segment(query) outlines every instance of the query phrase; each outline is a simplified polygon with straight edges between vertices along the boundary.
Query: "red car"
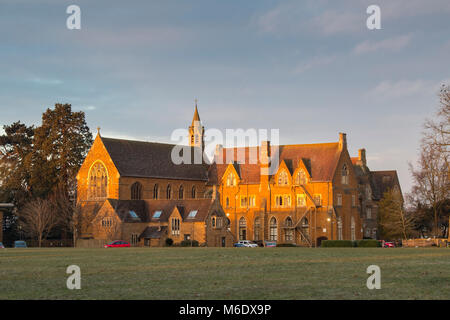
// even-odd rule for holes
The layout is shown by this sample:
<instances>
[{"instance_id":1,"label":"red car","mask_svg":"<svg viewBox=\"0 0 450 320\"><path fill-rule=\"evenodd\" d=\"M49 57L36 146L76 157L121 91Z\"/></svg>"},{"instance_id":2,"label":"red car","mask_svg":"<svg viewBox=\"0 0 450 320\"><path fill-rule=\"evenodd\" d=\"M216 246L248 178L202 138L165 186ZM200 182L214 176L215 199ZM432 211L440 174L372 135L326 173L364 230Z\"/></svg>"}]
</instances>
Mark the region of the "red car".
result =
<instances>
[{"instance_id":1,"label":"red car","mask_svg":"<svg viewBox=\"0 0 450 320\"><path fill-rule=\"evenodd\" d=\"M128 242L120 240L116 240L111 242L110 243L105 245L104 247L106 248L111 247L130 247L130 244Z\"/></svg>"},{"instance_id":2,"label":"red car","mask_svg":"<svg viewBox=\"0 0 450 320\"><path fill-rule=\"evenodd\" d=\"M384 247L387 248L394 248L395 246L396 245L392 242L384 242Z\"/></svg>"}]
</instances>

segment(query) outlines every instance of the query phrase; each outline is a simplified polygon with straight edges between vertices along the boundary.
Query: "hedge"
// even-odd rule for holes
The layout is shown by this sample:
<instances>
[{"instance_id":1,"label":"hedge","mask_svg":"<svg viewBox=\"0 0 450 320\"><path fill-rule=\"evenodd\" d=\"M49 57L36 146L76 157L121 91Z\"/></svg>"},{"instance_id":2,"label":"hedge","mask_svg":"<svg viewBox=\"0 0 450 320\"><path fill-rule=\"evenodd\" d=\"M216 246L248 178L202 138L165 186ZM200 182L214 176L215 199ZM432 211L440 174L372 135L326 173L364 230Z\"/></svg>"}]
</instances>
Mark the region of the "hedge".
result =
<instances>
[{"instance_id":1,"label":"hedge","mask_svg":"<svg viewBox=\"0 0 450 320\"><path fill-rule=\"evenodd\" d=\"M381 247L381 243L379 241L372 239L368 239L366 240L358 240L354 241L348 240L323 240L321 244L321 247Z\"/></svg>"},{"instance_id":2,"label":"hedge","mask_svg":"<svg viewBox=\"0 0 450 320\"><path fill-rule=\"evenodd\" d=\"M297 245L292 243L280 243L275 246L277 247L297 247Z\"/></svg>"},{"instance_id":3,"label":"hedge","mask_svg":"<svg viewBox=\"0 0 450 320\"><path fill-rule=\"evenodd\" d=\"M354 245L353 241L349 240L323 240L321 243L321 247L353 247Z\"/></svg>"},{"instance_id":4,"label":"hedge","mask_svg":"<svg viewBox=\"0 0 450 320\"><path fill-rule=\"evenodd\" d=\"M183 240L181 243L181 247L197 247L199 246L199 242L196 240Z\"/></svg>"}]
</instances>

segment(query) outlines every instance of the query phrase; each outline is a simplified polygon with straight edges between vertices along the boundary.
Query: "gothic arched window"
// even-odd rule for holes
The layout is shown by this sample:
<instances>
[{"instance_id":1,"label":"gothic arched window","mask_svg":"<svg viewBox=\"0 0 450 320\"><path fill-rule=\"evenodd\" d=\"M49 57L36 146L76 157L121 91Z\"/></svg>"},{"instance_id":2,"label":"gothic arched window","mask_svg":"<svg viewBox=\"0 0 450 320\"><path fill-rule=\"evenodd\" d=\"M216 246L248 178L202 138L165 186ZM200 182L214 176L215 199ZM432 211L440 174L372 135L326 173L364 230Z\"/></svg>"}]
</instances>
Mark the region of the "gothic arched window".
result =
<instances>
[{"instance_id":1,"label":"gothic arched window","mask_svg":"<svg viewBox=\"0 0 450 320\"><path fill-rule=\"evenodd\" d=\"M346 164L344 164L342 168L341 174L342 178L342 184L348 184L349 182L349 178L348 180L349 174L349 172Z\"/></svg>"},{"instance_id":2,"label":"gothic arched window","mask_svg":"<svg viewBox=\"0 0 450 320\"><path fill-rule=\"evenodd\" d=\"M89 199L99 199L107 197L107 188L108 180L107 171L104 165L100 162L96 162L92 167L89 173Z\"/></svg>"},{"instance_id":3,"label":"gothic arched window","mask_svg":"<svg viewBox=\"0 0 450 320\"><path fill-rule=\"evenodd\" d=\"M138 182L135 182L131 187L131 199L134 200L141 200L142 198L142 184Z\"/></svg>"},{"instance_id":4,"label":"gothic arched window","mask_svg":"<svg viewBox=\"0 0 450 320\"><path fill-rule=\"evenodd\" d=\"M277 221L276 221L275 217L272 217L270 221L269 228L270 228L269 233L271 242L272 241L277 241L278 231L277 225Z\"/></svg>"},{"instance_id":5,"label":"gothic arched window","mask_svg":"<svg viewBox=\"0 0 450 320\"><path fill-rule=\"evenodd\" d=\"M195 199L196 197L196 189L194 185L192 188L191 194L191 198Z\"/></svg>"},{"instance_id":6,"label":"gothic arched window","mask_svg":"<svg viewBox=\"0 0 450 320\"><path fill-rule=\"evenodd\" d=\"M287 171L283 171L279 173L278 178L278 185L287 185L288 183L288 176L286 172Z\"/></svg>"},{"instance_id":7,"label":"gothic arched window","mask_svg":"<svg viewBox=\"0 0 450 320\"><path fill-rule=\"evenodd\" d=\"M239 240L246 240L247 236L246 231L247 233L247 226L246 219L243 217L241 217L239 221Z\"/></svg>"},{"instance_id":8,"label":"gothic arched window","mask_svg":"<svg viewBox=\"0 0 450 320\"><path fill-rule=\"evenodd\" d=\"M158 199L159 188L158 184L155 184L154 186L153 195L153 199Z\"/></svg>"},{"instance_id":9,"label":"gothic arched window","mask_svg":"<svg viewBox=\"0 0 450 320\"><path fill-rule=\"evenodd\" d=\"M300 185L305 185L307 181L305 172L303 171L305 170L301 170L299 171L298 172L296 176L295 183L295 184Z\"/></svg>"},{"instance_id":10,"label":"gothic arched window","mask_svg":"<svg viewBox=\"0 0 450 320\"><path fill-rule=\"evenodd\" d=\"M261 240L261 221L260 217L256 217L254 221L254 240Z\"/></svg>"},{"instance_id":11,"label":"gothic arched window","mask_svg":"<svg viewBox=\"0 0 450 320\"><path fill-rule=\"evenodd\" d=\"M179 197L179 199L183 199L184 197L184 190L182 184L179 189L178 199Z\"/></svg>"},{"instance_id":12,"label":"gothic arched window","mask_svg":"<svg viewBox=\"0 0 450 320\"><path fill-rule=\"evenodd\" d=\"M294 235L293 222L291 218L289 217L287 217L285 221L285 227L287 227L285 230L285 241L288 242L293 241Z\"/></svg>"},{"instance_id":13,"label":"gothic arched window","mask_svg":"<svg viewBox=\"0 0 450 320\"><path fill-rule=\"evenodd\" d=\"M167 191L166 193L167 199L171 199L172 195L171 185L169 184L167 187Z\"/></svg>"}]
</instances>

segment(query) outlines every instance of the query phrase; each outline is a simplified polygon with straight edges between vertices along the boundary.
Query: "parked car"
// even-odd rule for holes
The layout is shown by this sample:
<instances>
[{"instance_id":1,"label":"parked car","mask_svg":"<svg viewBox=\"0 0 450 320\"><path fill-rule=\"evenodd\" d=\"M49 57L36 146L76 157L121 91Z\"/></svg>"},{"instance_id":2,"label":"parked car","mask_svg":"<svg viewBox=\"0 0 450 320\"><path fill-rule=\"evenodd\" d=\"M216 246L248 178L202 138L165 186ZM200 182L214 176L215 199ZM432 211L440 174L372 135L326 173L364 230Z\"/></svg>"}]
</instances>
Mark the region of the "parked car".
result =
<instances>
[{"instance_id":1,"label":"parked car","mask_svg":"<svg viewBox=\"0 0 450 320\"><path fill-rule=\"evenodd\" d=\"M234 247L257 247L259 246L255 243L251 241L247 240L241 240L234 244Z\"/></svg>"},{"instance_id":2,"label":"parked car","mask_svg":"<svg viewBox=\"0 0 450 320\"><path fill-rule=\"evenodd\" d=\"M130 244L128 242L120 240L116 240L109 243L104 246L105 248L114 247L130 247Z\"/></svg>"},{"instance_id":3,"label":"parked car","mask_svg":"<svg viewBox=\"0 0 450 320\"><path fill-rule=\"evenodd\" d=\"M15 241L14 244L14 248L27 248L27 245L25 241L19 240L20 241Z\"/></svg>"},{"instance_id":4,"label":"parked car","mask_svg":"<svg viewBox=\"0 0 450 320\"><path fill-rule=\"evenodd\" d=\"M2 242L0 242L0 249L4 249L5 248Z\"/></svg>"},{"instance_id":5,"label":"parked car","mask_svg":"<svg viewBox=\"0 0 450 320\"><path fill-rule=\"evenodd\" d=\"M394 248L395 246L394 242L384 242L384 247L387 248Z\"/></svg>"}]
</instances>

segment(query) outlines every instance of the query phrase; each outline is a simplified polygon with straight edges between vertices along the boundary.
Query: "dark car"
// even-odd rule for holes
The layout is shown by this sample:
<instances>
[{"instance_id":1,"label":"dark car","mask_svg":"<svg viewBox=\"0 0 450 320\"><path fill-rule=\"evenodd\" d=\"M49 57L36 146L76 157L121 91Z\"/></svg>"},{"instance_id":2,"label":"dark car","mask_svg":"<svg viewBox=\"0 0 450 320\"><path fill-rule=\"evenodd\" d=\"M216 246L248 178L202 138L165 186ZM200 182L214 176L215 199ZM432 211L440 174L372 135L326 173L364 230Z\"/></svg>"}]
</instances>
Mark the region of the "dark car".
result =
<instances>
[{"instance_id":1,"label":"dark car","mask_svg":"<svg viewBox=\"0 0 450 320\"><path fill-rule=\"evenodd\" d=\"M130 247L130 244L128 242L120 240L116 240L109 243L104 246L105 248L114 247Z\"/></svg>"},{"instance_id":2,"label":"dark car","mask_svg":"<svg viewBox=\"0 0 450 320\"><path fill-rule=\"evenodd\" d=\"M15 241L14 244L14 248L27 248L27 245L25 241L19 240L21 241Z\"/></svg>"}]
</instances>

